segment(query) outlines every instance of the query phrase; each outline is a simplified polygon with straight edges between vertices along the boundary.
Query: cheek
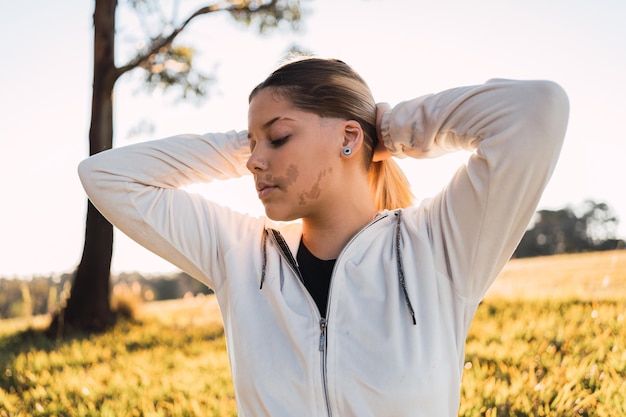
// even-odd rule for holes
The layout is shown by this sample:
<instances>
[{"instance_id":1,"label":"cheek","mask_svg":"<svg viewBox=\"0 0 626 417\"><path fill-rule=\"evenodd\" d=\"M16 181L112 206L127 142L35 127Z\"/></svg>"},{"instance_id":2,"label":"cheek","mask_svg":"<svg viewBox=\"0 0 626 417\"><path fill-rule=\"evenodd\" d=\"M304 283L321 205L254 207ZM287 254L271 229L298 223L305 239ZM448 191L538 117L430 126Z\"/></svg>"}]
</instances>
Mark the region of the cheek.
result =
<instances>
[{"instance_id":1,"label":"cheek","mask_svg":"<svg viewBox=\"0 0 626 417\"><path fill-rule=\"evenodd\" d=\"M296 182L299 177L299 171L298 167L294 164L290 164L286 170L285 175L279 176L268 175L266 179L270 182L277 183L286 190L293 184Z\"/></svg>"},{"instance_id":2,"label":"cheek","mask_svg":"<svg viewBox=\"0 0 626 417\"><path fill-rule=\"evenodd\" d=\"M332 174L332 168L327 168L319 171L316 176L313 177L313 181L312 185L305 190L298 193L298 204L302 206L319 199L321 194L322 188L322 184L324 179Z\"/></svg>"},{"instance_id":3,"label":"cheek","mask_svg":"<svg viewBox=\"0 0 626 417\"><path fill-rule=\"evenodd\" d=\"M299 176L299 172L298 168L295 164L291 164L288 168L285 177L285 184L287 188L297 180Z\"/></svg>"}]
</instances>

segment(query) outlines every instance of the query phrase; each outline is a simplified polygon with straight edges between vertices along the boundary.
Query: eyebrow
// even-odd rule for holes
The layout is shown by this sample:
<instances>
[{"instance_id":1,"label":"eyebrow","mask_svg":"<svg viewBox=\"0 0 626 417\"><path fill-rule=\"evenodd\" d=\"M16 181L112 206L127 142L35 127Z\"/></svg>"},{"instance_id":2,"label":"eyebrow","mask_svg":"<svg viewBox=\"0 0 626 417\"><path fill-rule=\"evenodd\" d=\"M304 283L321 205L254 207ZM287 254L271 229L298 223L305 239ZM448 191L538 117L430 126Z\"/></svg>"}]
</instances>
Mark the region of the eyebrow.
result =
<instances>
[{"instance_id":1,"label":"eyebrow","mask_svg":"<svg viewBox=\"0 0 626 417\"><path fill-rule=\"evenodd\" d=\"M287 117L285 117L278 116L274 118L267 122L262 126L265 131L267 129L276 122L280 120L284 120L293 121L295 120Z\"/></svg>"},{"instance_id":2,"label":"eyebrow","mask_svg":"<svg viewBox=\"0 0 626 417\"><path fill-rule=\"evenodd\" d=\"M295 120L287 117L285 117L277 116L262 125L262 130L266 130L270 128L274 123L281 120L293 121ZM248 131L248 138L251 139L251 135Z\"/></svg>"}]
</instances>

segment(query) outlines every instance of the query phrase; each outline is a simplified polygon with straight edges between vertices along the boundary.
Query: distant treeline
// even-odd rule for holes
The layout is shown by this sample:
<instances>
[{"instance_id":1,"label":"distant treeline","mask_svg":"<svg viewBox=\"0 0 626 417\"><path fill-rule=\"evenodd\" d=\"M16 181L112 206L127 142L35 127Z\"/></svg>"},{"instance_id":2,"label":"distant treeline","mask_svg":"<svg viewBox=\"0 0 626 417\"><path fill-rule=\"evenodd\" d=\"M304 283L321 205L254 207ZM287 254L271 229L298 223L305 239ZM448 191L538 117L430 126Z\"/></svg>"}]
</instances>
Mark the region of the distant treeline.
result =
<instances>
[{"instance_id":1,"label":"distant treeline","mask_svg":"<svg viewBox=\"0 0 626 417\"><path fill-rule=\"evenodd\" d=\"M567 207L557 211L543 210L537 212L533 223L526 232L514 254L516 258L619 249L626 248L623 240L615 238L619 222L618 218L607 204L588 200L577 207ZM0 319L45 314L59 308L68 296L73 278L73 274L65 274L54 277L37 277L27 280L0 278ZM213 293L210 289L184 272L167 276L153 276L145 277L138 273L123 273L112 279L113 287L113 298L117 293L130 294L140 301L150 301L176 299L189 295L208 294Z\"/></svg>"},{"instance_id":2,"label":"distant treeline","mask_svg":"<svg viewBox=\"0 0 626 417\"><path fill-rule=\"evenodd\" d=\"M626 248L624 240L617 238L619 219L612 209L606 203L587 200L580 205L575 207L569 206L556 211L542 210L537 212L532 225L526 232L516 250L514 256L518 258L551 255L567 253L575 253L621 249Z\"/></svg>"},{"instance_id":3,"label":"distant treeline","mask_svg":"<svg viewBox=\"0 0 626 417\"><path fill-rule=\"evenodd\" d=\"M73 274L68 273L58 276L37 276L28 280L0 278L0 319L46 314L60 307L68 296L73 278ZM130 293L138 299L144 301L154 301L183 298L185 296L203 294L211 294L212 290L185 273L181 272L176 274L145 277L138 273L122 273L112 279L113 298L117 292Z\"/></svg>"}]
</instances>

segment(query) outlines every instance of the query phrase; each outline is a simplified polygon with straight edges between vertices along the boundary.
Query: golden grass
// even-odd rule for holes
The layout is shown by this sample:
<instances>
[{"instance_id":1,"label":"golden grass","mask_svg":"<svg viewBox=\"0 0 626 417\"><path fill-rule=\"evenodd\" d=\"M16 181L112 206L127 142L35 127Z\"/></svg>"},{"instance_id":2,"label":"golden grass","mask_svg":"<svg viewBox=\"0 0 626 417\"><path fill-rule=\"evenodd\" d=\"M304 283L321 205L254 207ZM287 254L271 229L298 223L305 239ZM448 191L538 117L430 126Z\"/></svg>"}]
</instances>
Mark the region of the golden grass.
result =
<instances>
[{"instance_id":1,"label":"golden grass","mask_svg":"<svg viewBox=\"0 0 626 417\"><path fill-rule=\"evenodd\" d=\"M222 319L216 299L214 295L205 296L200 294L199 296L187 298L179 300L173 300L145 303L140 308L138 314L138 319L155 319L167 326L176 325L205 326L222 325Z\"/></svg>"},{"instance_id":2,"label":"golden grass","mask_svg":"<svg viewBox=\"0 0 626 417\"><path fill-rule=\"evenodd\" d=\"M109 416L113 417L144 416L236 416L234 396L222 327L218 325L182 325L173 320L169 326L155 319L142 322L121 322L112 330L104 334L66 340L52 341L35 332L16 333L13 337L0 338L0 370L0 416Z\"/></svg>"},{"instance_id":3,"label":"golden grass","mask_svg":"<svg viewBox=\"0 0 626 417\"><path fill-rule=\"evenodd\" d=\"M601 300L610 299L626 299L626 250L612 251L577 254L569 254L532 258L512 259L488 292L487 299L494 298L501 298L522 300L555 299Z\"/></svg>"},{"instance_id":4,"label":"golden grass","mask_svg":"<svg viewBox=\"0 0 626 417\"><path fill-rule=\"evenodd\" d=\"M468 336L460 415L464 417L594 416L603 417L626 416L626 251L515 260L511 261L478 310ZM52 341L27 328L46 325L46 316L0 322L0 417L45 416L237 416L221 320L215 297L209 296L181 300L147 303L137 309L138 322L123 321L108 333L66 340Z\"/></svg>"}]
</instances>

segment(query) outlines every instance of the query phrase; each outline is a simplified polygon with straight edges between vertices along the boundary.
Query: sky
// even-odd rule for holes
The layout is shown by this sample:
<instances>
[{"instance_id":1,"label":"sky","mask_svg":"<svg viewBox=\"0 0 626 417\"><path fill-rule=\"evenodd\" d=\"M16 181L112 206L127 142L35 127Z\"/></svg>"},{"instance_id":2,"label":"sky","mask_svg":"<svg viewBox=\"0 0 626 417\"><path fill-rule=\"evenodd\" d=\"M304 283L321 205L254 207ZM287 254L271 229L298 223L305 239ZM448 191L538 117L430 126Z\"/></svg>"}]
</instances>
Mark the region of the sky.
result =
<instances>
[{"instance_id":1,"label":"sky","mask_svg":"<svg viewBox=\"0 0 626 417\"><path fill-rule=\"evenodd\" d=\"M562 84L570 98L570 121L562 154L554 174L540 202L539 209L555 209L580 205L586 198L607 203L621 219L618 236L626 239L626 194L623 182L626 159L626 137L619 124L626 120L626 2L619 0L529 0L525 1L487 0L464 1L442 0L303 0L305 14L300 31L278 30L262 37L222 15L199 17L179 39L196 50L195 65L216 78L205 101L179 102L174 94L142 91L138 74L130 73L118 81L115 92L114 147L182 133L205 133L247 128L247 94L274 69L292 43L319 56L340 58L357 70L369 84L377 101L398 102L452 87L482 83L491 78L548 79ZM64 0L63 7L41 0L0 5L0 38L3 54L0 72L0 176L2 183L0 210L0 276L24 278L73 272L80 259L84 238L86 198L76 174L76 165L88 155L93 43L92 19L93 1ZM462 152L431 160L401 160L418 200L435 194L468 156ZM178 270L116 231L112 272L170 273ZM261 216L262 210L249 177L190 188L243 212ZM133 36L137 23L121 13L117 40L121 56L138 44ZM180 17L202 2L181 0Z\"/></svg>"}]
</instances>

